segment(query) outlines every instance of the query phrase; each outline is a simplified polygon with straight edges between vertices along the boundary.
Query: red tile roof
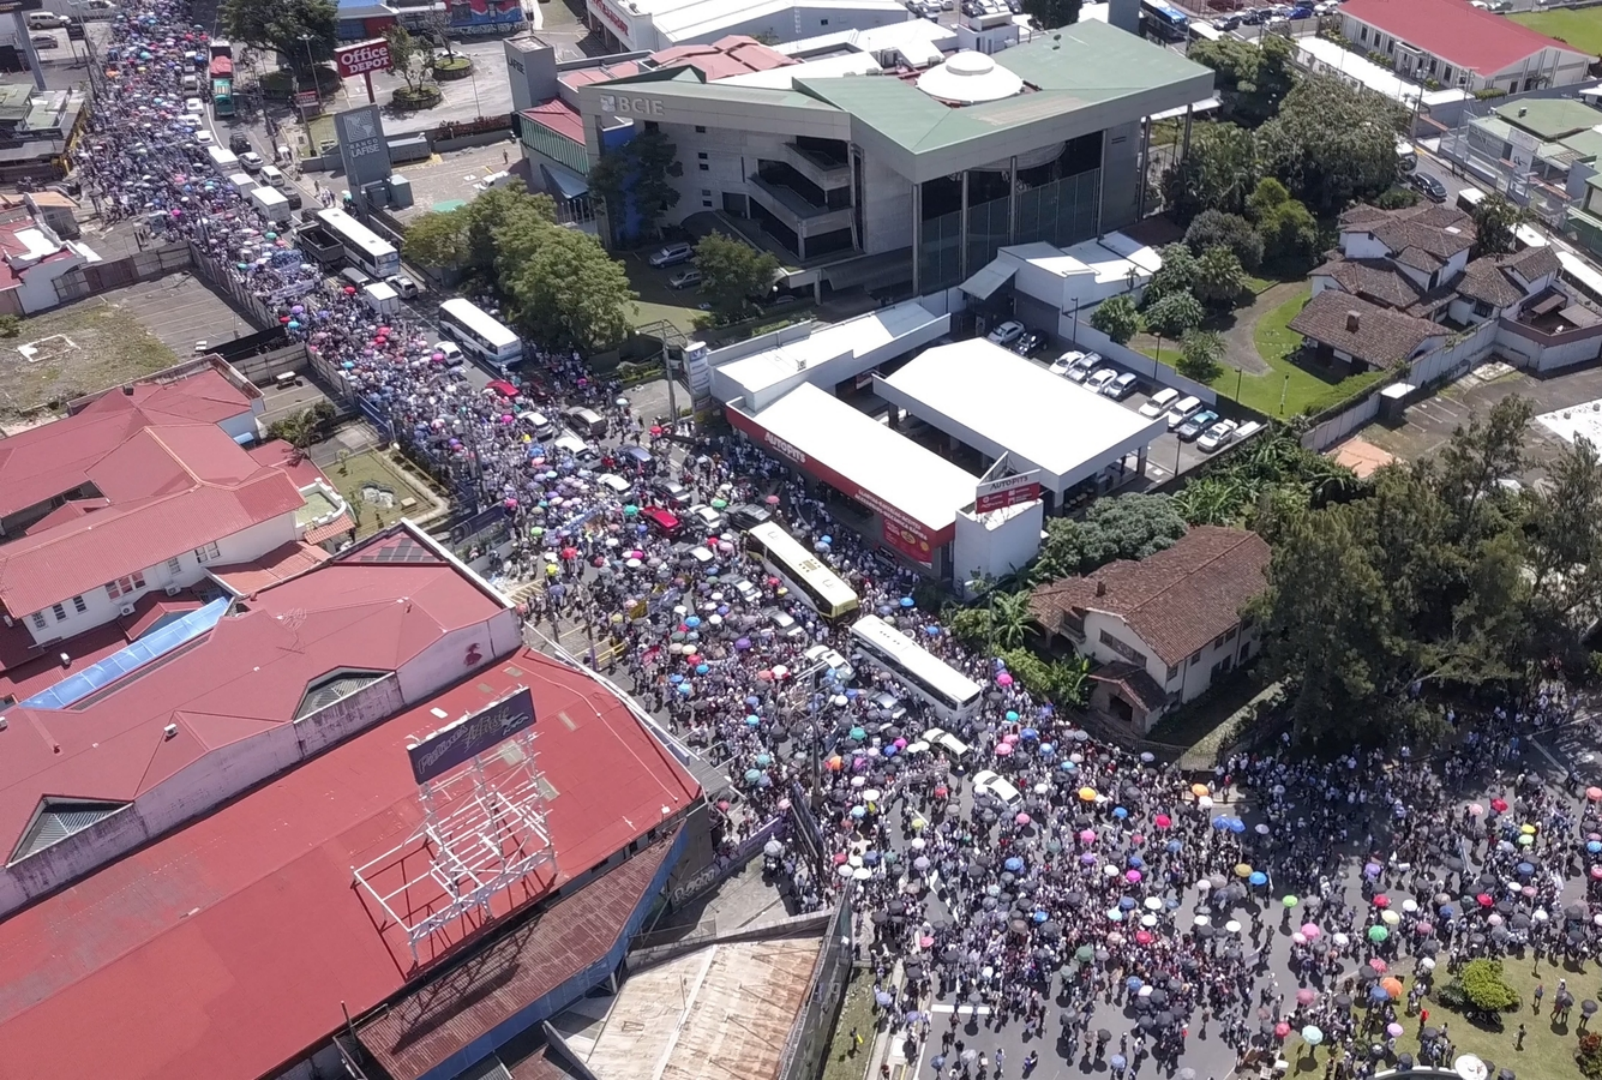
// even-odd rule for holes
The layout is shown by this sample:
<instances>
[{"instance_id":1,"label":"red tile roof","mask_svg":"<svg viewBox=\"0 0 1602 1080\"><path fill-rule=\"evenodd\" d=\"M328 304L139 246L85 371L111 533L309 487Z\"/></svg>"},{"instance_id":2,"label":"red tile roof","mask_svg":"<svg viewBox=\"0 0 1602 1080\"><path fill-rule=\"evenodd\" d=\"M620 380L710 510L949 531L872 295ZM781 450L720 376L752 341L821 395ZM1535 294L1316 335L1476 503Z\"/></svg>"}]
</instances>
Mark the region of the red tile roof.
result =
<instances>
[{"instance_id":1,"label":"red tile roof","mask_svg":"<svg viewBox=\"0 0 1602 1080\"><path fill-rule=\"evenodd\" d=\"M558 135L568 139L582 146L585 140L584 126L581 115L573 108L560 99L555 99L523 111L521 115Z\"/></svg>"},{"instance_id":2,"label":"red tile roof","mask_svg":"<svg viewBox=\"0 0 1602 1080\"><path fill-rule=\"evenodd\" d=\"M348 514L341 513L336 519L324 525L308 529L303 538L305 543L311 545L320 545L328 541L353 534L356 527Z\"/></svg>"},{"instance_id":3,"label":"red tile roof","mask_svg":"<svg viewBox=\"0 0 1602 1080\"><path fill-rule=\"evenodd\" d=\"M1525 58L1546 48L1564 49L1584 55L1582 51L1497 14L1474 7L1468 0L1349 0L1340 9L1340 14L1366 23L1457 66L1490 76L1522 63Z\"/></svg>"},{"instance_id":4,"label":"red tile roof","mask_svg":"<svg viewBox=\"0 0 1602 1080\"><path fill-rule=\"evenodd\" d=\"M698 70L710 81L793 65L798 62L749 36L731 35L709 44L694 44L673 47L651 55L653 69L691 67Z\"/></svg>"},{"instance_id":5,"label":"red tile roof","mask_svg":"<svg viewBox=\"0 0 1602 1080\"><path fill-rule=\"evenodd\" d=\"M7 711L9 726L0 736L0 855L12 850L44 795L130 801L155 785L148 772L154 753L179 754L185 765L220 745L291 722L308 683L340 667L385 671L398 670L447 634L480 624L504 610L503 602L488 595L449 564L377 565L332 560L313 572L261 591L245 613L223 618L207 636L169 663L151 665L65 712L14 707ZM200 729L204 737L194 744L164 740L163 727L176 721L181 730Z\"/></svg>"},{"instance_id":6,"label":"red tile roof","mask_svg":"<svg viewBox=\"0 0 1602 1080\"><path fill-rule=\"evenodd\" d=\"M1140 561L1117 560L1086 576L1063 579L1035 588L1030 599L1031 612L1039 623L1055 633L1067 616L1082 619L1086 611L1106 612L1122 619L1165 664L1175 665L1240 621L1240 608L1265 588L1270 549L1256 533L1214 526L1197 526L1169 548Z\"/></svg>"},{"instance_id":7,"label":"red tile roof","mask_svg":"<svg viewBox=\"0 0 1602 1080\"><path fill-rule=\"evenodd\" d=\"M328 558L328 554L320 549L302 542L298 541L279 546L250 563L210 566L210 573L227 587L242 596L249 597L263 589L316 568Z\"/></svg>"},{"instance_id":8,"label":"red tile roof","mask_svg":"<svg viewBox=\"0 0 1602 1080\"><path fill-rule=\"evenodd\" d=\"M671 836L610 871L575 894L561 899L531 922L486 947L472 961L415 988L376 1019L358 1029L358 1038L393 1080L415 1080L602 959L618 940L630 915L646 900L649 888L671 849Z\"/></svg>"},{"instance_id":9,"label":"red tile roof","mask_svg":"<svg viewBox=\"0 0 1602 1080\"><path fill-rule=\"evenodd\" d=\"M254 1076L273 1073L342 1027L341 1002L358 1016L400 991L414 971L399 928L386 925L352 882L352 870L401 842L422 819L405 749L410 736L437 727L434 707L455 716L522 685L531 686L536 704L539 764L557 794L550 800L548 826L557 854L556 884L584 873L661 822L663 806L677 814L700 794L696 783L615 698L589 679L541 655L521 651L410 711L370 729L198 821L0 923L0 948L8 976L0 982L0 1040L11 1075L166 1080L171 1077ZM497 918L526 896L516 890L495 900ZM234 696L248 702L257 689L250 685ZM439 936L460 942L460 927Z\"/></svg>"}]
</instances>

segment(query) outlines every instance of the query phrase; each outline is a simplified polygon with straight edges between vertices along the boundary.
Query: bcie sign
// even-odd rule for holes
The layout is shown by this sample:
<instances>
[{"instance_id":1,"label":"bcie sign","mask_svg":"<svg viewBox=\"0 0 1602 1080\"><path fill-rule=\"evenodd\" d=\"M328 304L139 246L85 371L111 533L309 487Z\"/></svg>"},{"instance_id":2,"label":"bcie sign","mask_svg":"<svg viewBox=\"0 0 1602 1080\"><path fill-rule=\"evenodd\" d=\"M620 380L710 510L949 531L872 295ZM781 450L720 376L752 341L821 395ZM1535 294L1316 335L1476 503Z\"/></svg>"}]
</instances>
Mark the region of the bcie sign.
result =
<instances>
[{"instance_id":1,"label":"bcie sign","mask_svg":"<svg viewBox=\"0 0 1602 1080\"><path fill-rule=\"evenodd\" d=\"M610 94L601 94L600 101L602 112L615 115L651 117L660 117L664 115L663 103L659 100Z\"/></svg>"}]
</instances>

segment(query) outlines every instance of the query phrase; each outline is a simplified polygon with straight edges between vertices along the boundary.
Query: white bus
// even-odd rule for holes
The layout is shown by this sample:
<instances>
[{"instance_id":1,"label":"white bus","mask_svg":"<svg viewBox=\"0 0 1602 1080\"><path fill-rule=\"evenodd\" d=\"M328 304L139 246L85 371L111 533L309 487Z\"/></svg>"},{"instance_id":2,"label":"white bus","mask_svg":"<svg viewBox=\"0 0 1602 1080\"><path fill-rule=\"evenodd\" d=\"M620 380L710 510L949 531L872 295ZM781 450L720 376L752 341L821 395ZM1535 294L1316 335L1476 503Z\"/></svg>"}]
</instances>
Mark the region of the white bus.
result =
<instances>
[{"instance_id":1,"label":"white bus","mask_svg":"<svg viewBox=\"0 0 1602 1080\"><path fill-rule=\"evenodd\" d=\"M848 584L829 569L818 556L808 550L772 521L759 524L747 530L752 547L769 573L783 580L793 593L820 614L830 618L837 618L860 608L860 599Z\"/></svg>"},{"instance_id":2,"label":"white bus","mask_svg":"<svg viewBox=\"0 0 1602 1080\"><path fill-rule=\"evenodd\" d=\"M349 262L370 275L381 279L400 272L400 260L398 250L343 210L335 208L318 211L317 220L343 248Z\"/></svg>"},{"instance_id":3,"label":"white bus","mask_svg":"<svg viewBox=\"0 0 1602 1080\"><path fill-rule=\"evenodd\" d=\"M440 305L438 322L442 331L456 341L463 349L476 355L500 372L522 359L523 343L517 334L468 300L454 297Z\"/></svg>"},{"instance_id":4,"label":"white bus","mask_svg":"<svg viewBox=\"0 0 1602 1080\"><path fill-rule=\"evenodd\" d=\"M853 642L867 660L890 674L908 691L928 703L939 717L947 721L966 720L978 712L983 688L925 650L897 629L873 614L858 619L851 629Z\"/></svg>"},{"instance_id":5,"label":"white bus","mask_svg":"<svg viewBox=\"0 0 1602 1080\"><path fill-rule=\"evenodd\" d=\"M1192 41L1205 41L1216 42L1222 39L1223 34L1208 23L1199 19L1189 21L1188 32Z\"/></svg>"}]
</instances>

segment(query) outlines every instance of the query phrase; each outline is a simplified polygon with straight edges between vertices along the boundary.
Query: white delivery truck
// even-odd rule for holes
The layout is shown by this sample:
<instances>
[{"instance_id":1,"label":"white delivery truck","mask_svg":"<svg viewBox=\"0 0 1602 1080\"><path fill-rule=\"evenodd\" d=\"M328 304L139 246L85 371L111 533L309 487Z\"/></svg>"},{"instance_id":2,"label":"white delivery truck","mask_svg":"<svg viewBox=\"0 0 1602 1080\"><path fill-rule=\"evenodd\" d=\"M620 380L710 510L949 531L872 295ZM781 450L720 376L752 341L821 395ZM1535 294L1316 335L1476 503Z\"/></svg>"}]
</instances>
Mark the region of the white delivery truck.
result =
<instances>
[{"instance_id":1,"label":"white delivery truck","mask_svg":"<svg viewBox=\"0 0 1602 1080\"><path fill-rule=\"evenodd\" d=\"M390 315L399 311L401 304L399 294L388 284L381 282L373 282L362 287L363 299L376 315Z\"/></svg>"},{"instance_id":2,"label":"white delivery truck","mask_svg":"<svg viewBox=\"0 0 1602 1080\"><path fill-rule=\"evenodd\" d=\"M293 219L288 200L282 193L266 185L253 188L250 192L251 201L271 223L287 224Z\"/></svg>"},{"instance_id":3,"label":"white delivery truck","mask_svg":"<svg viewBox=\"0 0 1602 1080\"><path fill-rule=\"evenodd\" d=\"M207 154L219 175L227 176L234 172L239 170L239 158L231 151L221 146L213 145L207 147Z\"/></svg>"},{"instance_id":4,"label":"white delivery truck","mask_svg":"<svg viewBox=\"0 0 1602 1080\"><path fill-rule=\"evenodd\" d=\"M258 185L248 173L238 172L228 177L228 181L242 194L247 194Z\"/></svg>"}]
</instances>

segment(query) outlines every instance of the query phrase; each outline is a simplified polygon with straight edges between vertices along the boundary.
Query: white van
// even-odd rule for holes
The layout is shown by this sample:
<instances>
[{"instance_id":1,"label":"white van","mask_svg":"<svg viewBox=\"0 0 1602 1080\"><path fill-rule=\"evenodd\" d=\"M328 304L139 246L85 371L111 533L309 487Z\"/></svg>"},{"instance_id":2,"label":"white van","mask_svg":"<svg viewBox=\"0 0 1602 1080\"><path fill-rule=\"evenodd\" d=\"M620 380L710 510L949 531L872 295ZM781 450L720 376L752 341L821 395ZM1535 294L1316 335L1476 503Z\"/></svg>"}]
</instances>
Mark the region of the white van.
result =
<instances>
[{"instance_id":1,"label":"white van","mask_svg":"<svg viewBox=\"0 0 1602 1080\"><path fill-rule=\"evenodd\" d=\"M603 473L596 478L598 483L620 497L627 496L632 490L632 486L626 479L611 473Z\"/></svg>"},{"instance_id":2,"label":"white van","mask_svg":"<svg viewBox=\"0 0 1602 1080\"><path fill-rule=\"evenodd\" d=\"M185 94L197 94L200 90L200 85L198 77L193 74L185 74L182 79L182 89Z\"/></svg>"},{"instance_id":3,"label":"white van","mask_svg":"<svg viewBox=\"0 0 1602 1080\"><path fill-rule=\"evenodd\" d=\"M929 729L923 733L921 739L930 746L944 751L953 764L960 763L970 752L970 746L948 732L938 727Z\"/></svg>"},{"instance_id":4,"label":"white van","mask_svg":"<svg viewBox=\"0 0 1602 1080\"><path fill-rule=\"evenodd\" d=\"M1175 404L1167 414L1167 427L1171 431L1178 427L1203 406L1200 399L1192 394L1185 397Z\"/></svg>"},{"instance_id":5,"label":"white van","mask_svg":"<svg viewBox=\"0 0 1602 1080\"><path fill-rule=\"evenodd\" d=\"M288 187L288 182L281 170L275 165L265 165L261 171L261 176L264 181L272 186L281 190Z\"/></svg>"},{"instance_id":6,"label":"white van","mask_svg":"<svg viewBox=\"0 0 1602 1080\"><path fill-rule=\"evenodd\" d=\"M543 414L534 410L529 410L517 415L517 420L531 427L536 437L547 438L556 433L557 427Z\"/></svg>"},{"instance_id":7,"label":"white van","mask_svg":"<svg viewBox=\"0 0 1602 1080\"><path fill-rule=\"evenodd\" d=\"M854 669L843 656L831 648L820 644L806 650L804 657L809 667L821 664L823 668L833 672L836 678L842 685L850 682L854 677ZM823 677L824 671L820 669L817 673L818 678Z\"/></svg>"},{"instance_id":8,"label":"white van","mask_svg":"<svg viewBox=\"0 0 1602 1080\"><path fill-rule=\"evenodd\" d=\"M1160 390L1156 393L1145 403L1141 405L1138 411L1141 416L1151 419L1159 418L1170 408L1180 395L1177 389L1169 387Z\"/></svg>"},{"instance_id":9,"label":"white van","mask_svg":"<svg viewBox=\"0 0 1602 1080\"><path fill-rule=\"evenodd\" d=\"M45 31L60 28L66 26L70 20L66 16L57 13L44 11L34 11L28 13L26 17L26 25L29 30Z\"/></svg>"},{"instance_id":10,"label":"white van","mask_svg":"<svg viewBox=\"0 0 1602 1080\"><path fill-rule=\"evenodd\" d=\"M589 451L589 447L584 441L573 435L564 434L551 444L554 449L563 451L577 458Z\"/></svg>"}]
</instances>

